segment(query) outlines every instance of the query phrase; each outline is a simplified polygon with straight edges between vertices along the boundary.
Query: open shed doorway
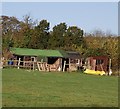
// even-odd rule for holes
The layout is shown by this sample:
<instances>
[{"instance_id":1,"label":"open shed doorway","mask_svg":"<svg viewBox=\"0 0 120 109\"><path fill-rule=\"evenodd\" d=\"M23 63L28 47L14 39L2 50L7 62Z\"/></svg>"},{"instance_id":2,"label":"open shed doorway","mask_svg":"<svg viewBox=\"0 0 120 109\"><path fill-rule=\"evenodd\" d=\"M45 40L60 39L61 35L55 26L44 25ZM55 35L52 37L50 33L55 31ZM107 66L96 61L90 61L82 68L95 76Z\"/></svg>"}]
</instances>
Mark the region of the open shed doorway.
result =
<instances>
[{"instance_id":1,"label":"open shed doorway","mask_svg":"<svg viewBox=\"0 0 120 109\"><path fill-rule=\"evenodd\" d=\"M55 57L48 57L47 65L48 63L49 65L48 64L49 67L49 71L61 71L61 58Z\"/></svg>"},{"instance_id":2,"label":"open shed doorway","mask_svg":"<svg viewBox=\"0 0 120 109\"><path fill-rule=\"evenodd\" d=\"M21 61L23 62L19 62L21 63L19 64L23 66L24 56L17 56L17 60L19 60L20 57L20 61Z\"/></svg>"},{"instance_id":3,"label":"open shed doorway","mask_svg":"<svg viewBox=\"0 0 120 109\"><path fill-rule=\"evenodd\" d=\"M68 71L69 69L69 58L63 58L62 61L62 71ZM65 69L64 68L64 64L66 60Z\"/></svg>"},{"instance_id":4,"label":"open shed doorway","mask_svg":"<svg viewBox=\"0 0 120 109\"><path fill-rule=\"evenodd\" d=\"M59 58L53 57L48 57L48 64L54 64L58 59Z\"/></svg>"}]
</instances>

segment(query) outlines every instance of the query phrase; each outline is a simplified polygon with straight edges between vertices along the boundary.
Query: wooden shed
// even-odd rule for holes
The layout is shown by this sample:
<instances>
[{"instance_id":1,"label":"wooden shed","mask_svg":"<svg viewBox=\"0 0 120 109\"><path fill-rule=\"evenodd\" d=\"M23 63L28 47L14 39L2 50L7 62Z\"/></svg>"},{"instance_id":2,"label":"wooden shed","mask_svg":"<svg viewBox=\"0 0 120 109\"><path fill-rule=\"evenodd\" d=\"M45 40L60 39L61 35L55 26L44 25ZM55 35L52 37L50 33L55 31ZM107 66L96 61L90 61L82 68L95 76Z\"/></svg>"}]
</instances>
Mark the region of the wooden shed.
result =
<instances>
[{"instance_id":1,"label":"wooden shed","mask_svg":"<svg viewBox=\"0 0 120 109\"><path fill-rule=\"evenodd\" d=\"M109 64L109 58L106 56L91 56L93 57L88 57L86 60L86 65L87 69L98 71L103 71L107 72L109 69L108 70Z\"/></svg>"},{"instance_id":2,"label":"wooden shed","mask_svg":"<svg viewBox=\"0 0 120 109\"><path fill-rule=\"evenodd\" d=\"M61 71L63 70L62 66L63 67L62 59L65 58L69 57L68 56L67 53L63 50L49 50L45 49L45 50L36 49L20 48L11 48L10 51L14 56L15 61L16 60L20 60L20 65L23 66L31 66L31 65L35 67L34 68L37 66L39 70L44 71ZM33 64L34 62L34 65Z\"/></svg>"},{"instance_id":3,"label":"wooden shed","mask_svg":"<svg viewBox=\"0 0 120 109\"><path fill-rule=\"evenodd\" d=\"M67 53L69 57L68 56L69 60L69 71L75 71L79 70L80 66L82 66L81 61L81 57L79 52L71 51L67 51Z\"/></svg>"},{"instance_id":4,"label":"wooden shed","mask_svg":"<svg viewBox=\"0 0 120 109\"><path fill-rule=\"evenodd\" d=\"M77 52L72 51L56 50L50 50L46 49L42 50L38 49L19 48L10 48L10 52L12 57L9 58L10 61L12 61L12 63L9 63L19 68L22 67L33 69L33 70L38 69L40 71L64 71L62 72L67 71L74 71L78 70L81 65L81 60L80 60L81 58L79 53Z\"/></svg>"}]
</instances>

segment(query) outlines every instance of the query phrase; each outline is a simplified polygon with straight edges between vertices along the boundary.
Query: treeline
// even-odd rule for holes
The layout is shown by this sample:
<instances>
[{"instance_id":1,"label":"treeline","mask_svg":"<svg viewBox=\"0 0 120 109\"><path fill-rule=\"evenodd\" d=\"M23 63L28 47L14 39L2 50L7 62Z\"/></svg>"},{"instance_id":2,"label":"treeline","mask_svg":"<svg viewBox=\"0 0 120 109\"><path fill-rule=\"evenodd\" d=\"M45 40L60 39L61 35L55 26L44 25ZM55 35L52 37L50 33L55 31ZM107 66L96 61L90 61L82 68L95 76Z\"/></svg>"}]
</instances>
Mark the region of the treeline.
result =
<instances>
[{"instance_id":1,"label":"treeline","mask_svg":"<svg viewBox=\"0 0 120 109\"><path fill-rule=\"evenodd\" d=\"M95 31L94 33L90 34L85 34L83 30L80 28L76 26L69 26L64 22L61 23L56 25L52 28L52 31L50 28L50 22L44 19L38 22L32 21L34 20L29 17L31 16L25 15L22 22L15 17L3 16L2 15L0 21L1 19L2 37L2 43L3 55L7 54L7 49L10 47L21 47L25 48L44 49L57 49L72 50L77 51L81 53L83 57L93 56L98 55L105 55L109 56L112 60L112 67L117 70L118 68L118 36L107 34L107 35L100 31Z\"/></svg>"}]
</instances>

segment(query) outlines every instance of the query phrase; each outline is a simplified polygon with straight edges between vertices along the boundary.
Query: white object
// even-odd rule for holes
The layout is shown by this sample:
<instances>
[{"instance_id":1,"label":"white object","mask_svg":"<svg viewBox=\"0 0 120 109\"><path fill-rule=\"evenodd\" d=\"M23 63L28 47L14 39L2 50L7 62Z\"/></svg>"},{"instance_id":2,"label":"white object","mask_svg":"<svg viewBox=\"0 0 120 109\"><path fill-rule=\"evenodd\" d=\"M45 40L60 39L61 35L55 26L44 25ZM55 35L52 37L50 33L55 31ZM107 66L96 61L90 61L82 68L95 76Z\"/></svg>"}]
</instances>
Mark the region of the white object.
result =
<instances>
[{"instance_id":1,"label":"white object","mask_svg":"<svg viewBox=\"0 0 120 109\"><path fill-rule=\"evenodd\" d=\"M61 67L59 65L58 71L61 71Z\"/></svg>"},{"instance_id":2,"label":"white object","mask_svg":"<svg viewBox=\"0 0 120 109\"><path fill-rule=\"evenodd\" d=\"M112 74L112 70L110 68L109 73L110 76Z\"/></svg>"}]
</instances>

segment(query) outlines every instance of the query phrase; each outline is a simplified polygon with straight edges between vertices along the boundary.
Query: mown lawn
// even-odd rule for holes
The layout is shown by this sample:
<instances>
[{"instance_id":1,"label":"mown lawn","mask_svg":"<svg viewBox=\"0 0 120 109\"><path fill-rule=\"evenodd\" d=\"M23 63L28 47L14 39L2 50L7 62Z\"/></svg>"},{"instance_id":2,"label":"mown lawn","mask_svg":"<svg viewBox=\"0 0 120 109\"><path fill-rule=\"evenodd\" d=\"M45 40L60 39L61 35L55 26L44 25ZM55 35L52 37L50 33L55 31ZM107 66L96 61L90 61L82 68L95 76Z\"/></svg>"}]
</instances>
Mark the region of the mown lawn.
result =
<instances>
[{"instance_id":1,"label":"mown lawn","mask_svg":"<svg viewBox=\"0 0 120 109\"><path fill-rule=\"evenodd\" d=\"M32 71L30 72L25 70L19 69L3 69L2 74L2 90L2 103L3 107L54 107L117 107L118 105L118 77L109 76L102 76L90 75L74 72L75 73L51 72L46 72Z\"/></svg>"}]
</instances>

